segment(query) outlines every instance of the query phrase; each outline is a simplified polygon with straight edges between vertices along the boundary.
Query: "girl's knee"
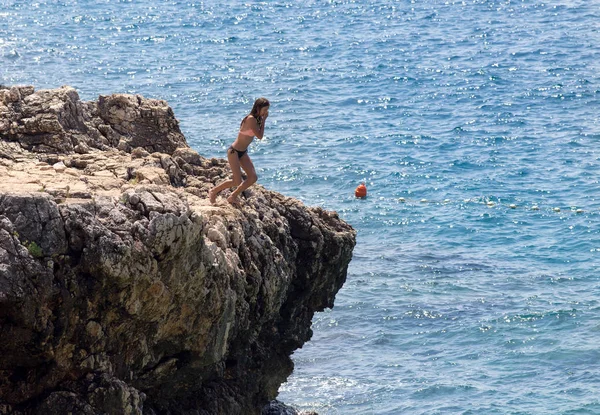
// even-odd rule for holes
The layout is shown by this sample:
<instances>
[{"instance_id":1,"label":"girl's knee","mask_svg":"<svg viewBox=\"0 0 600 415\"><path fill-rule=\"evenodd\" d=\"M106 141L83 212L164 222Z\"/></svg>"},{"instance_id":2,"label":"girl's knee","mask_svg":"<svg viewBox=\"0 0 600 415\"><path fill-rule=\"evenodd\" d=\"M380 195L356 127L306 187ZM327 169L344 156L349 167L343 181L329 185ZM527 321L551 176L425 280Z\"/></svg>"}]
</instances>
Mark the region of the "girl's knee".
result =
<instances>
[{"instance_id":1,"label":"girl's knee","mask_svg":"<svg viewBox=\"0 0 600 415\"><path fill-rule=\"evenodd\" d=\"M255 174L248 176L249 183L250 182L252 184L256 183L258 179L257 175Z\"/></svg>"}]
</instances>

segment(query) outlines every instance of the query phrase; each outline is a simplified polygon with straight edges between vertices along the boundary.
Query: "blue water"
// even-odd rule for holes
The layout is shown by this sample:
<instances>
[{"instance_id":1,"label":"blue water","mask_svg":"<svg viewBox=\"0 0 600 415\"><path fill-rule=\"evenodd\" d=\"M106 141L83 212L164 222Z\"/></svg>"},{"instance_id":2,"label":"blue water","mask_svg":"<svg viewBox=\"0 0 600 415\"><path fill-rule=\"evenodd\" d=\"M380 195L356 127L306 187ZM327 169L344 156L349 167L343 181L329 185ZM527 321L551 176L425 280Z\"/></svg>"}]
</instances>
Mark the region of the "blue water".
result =
<instances>
[{"instance_id":1,"label":"blue water","mask_svg":"<svg viewBox=\"0 0 600 415\"><path fill-rule=\"evenodd\" d=\"M207 157L223 157L253 99L264 95L273 102L265 139L252 145L250 153L263 186L336 211L358 230L357 244L346 282L333 309L315 315L313 341L294 354L295 372L281 388L280 399L299 408L332 414L600 414L600 149L600 8L595 1L485 0L356 0L288 2L182 1L39 1L35 3L0 0L0 83L31 84L43 89L72 84L84 100L119 91L169 100L191 146ZM364 179L370 192L366 200L353 199L353 189Z\"/></svg>"}]
</instances>

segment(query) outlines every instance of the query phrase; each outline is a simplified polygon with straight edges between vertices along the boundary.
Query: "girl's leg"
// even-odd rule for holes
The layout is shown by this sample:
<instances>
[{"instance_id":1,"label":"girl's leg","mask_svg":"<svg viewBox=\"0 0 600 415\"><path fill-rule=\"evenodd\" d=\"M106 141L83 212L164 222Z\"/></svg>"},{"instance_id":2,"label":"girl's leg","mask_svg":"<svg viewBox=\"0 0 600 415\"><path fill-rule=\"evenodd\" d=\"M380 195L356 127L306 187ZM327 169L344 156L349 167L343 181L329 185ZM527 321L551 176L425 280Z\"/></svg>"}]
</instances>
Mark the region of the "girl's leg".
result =
<instances>
[{"instance_id":1,"label":"girl's leg","mask_svg":"<svg viewBox=\"0 0 600 415\"><path fill-rule=\"evenodd\" d=\"M246 180L243 181L232 193L227 200L231 203L235 203L239 194L248 188L257 181L257 176L252 162L248 154L245 154L239 161L247 176Z\"/></svg>"},{"instance_id":2,"label":"girl's leg","mask_svg":"<svg viewBox=\"0 0 600 415\"><path fill-rule=\"evenodd\" d=\"M233 179L223 182L215 187L209 191L209 199L212 204L214 204L216 200L218 193L227 188L238 186L242 182L241 167L240 161L235 150L229 149L227 153L227 157L229 162L230 167L232 171Z\"/></svg>"},{"instance_id":3,"label":"girl's leg","mask_svg":"<svg viewBox=\"0 0 600 415\"><path fill-rule=\"evenodd\" d=\"M235 186L234 181L232 180L227 180L214 187L214 188L209 191L209 199L211 204L213 204L216 202L216 198L218 194L219 193L223 190Z\"/></svg>"}]
</instances>

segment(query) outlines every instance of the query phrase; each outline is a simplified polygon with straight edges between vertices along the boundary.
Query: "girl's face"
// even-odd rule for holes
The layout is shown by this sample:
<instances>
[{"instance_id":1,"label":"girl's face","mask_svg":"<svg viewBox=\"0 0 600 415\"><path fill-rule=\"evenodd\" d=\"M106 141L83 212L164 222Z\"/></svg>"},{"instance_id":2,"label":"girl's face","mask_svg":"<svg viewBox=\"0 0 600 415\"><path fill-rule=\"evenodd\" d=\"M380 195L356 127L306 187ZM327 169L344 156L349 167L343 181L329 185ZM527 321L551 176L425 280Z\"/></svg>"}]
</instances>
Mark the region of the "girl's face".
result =
<instances>
[{"instance_id":1,"label":"girl's face","mask_svg":"<svg viewBox=\"0 0 600 415\"><path fill-rule=\"evenodd\" d=\"M267 116L269 113L269 107L267 106L260 109L259 114L262 117Z\"/></svg>"}]
</instances>

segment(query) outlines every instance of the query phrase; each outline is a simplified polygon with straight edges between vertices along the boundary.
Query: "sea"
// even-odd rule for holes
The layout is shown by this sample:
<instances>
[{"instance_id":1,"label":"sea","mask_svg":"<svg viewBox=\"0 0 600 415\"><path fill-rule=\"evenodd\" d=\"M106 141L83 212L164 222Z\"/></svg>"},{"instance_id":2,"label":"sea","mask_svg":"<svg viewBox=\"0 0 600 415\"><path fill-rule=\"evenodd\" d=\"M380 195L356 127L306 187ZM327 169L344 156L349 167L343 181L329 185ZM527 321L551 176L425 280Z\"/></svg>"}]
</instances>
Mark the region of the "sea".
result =
<instances>
[{"instance_id":1,"label":"sea","mask_svg":"<svg viewBox=\"0 0 600 415\"><path fill-rule=\"evenodd\" d=\"M39 89L74 86L84 101L115 92L168 100L190 145L205 157L224 157L254 99L264 96L272 102L264 139L253 142L249 150L262 186L338 213L359 232L346 282L332 307L314 315L312 340L294 354L295 371L281 387L278 399L301 410L330 414L600 414L600 3L596 0L429 0L180 1L166 0L0 0L0 84L30 84ZM357 200L353 190L364 181L369 197Z\"/></svg>"}]
</instances>

